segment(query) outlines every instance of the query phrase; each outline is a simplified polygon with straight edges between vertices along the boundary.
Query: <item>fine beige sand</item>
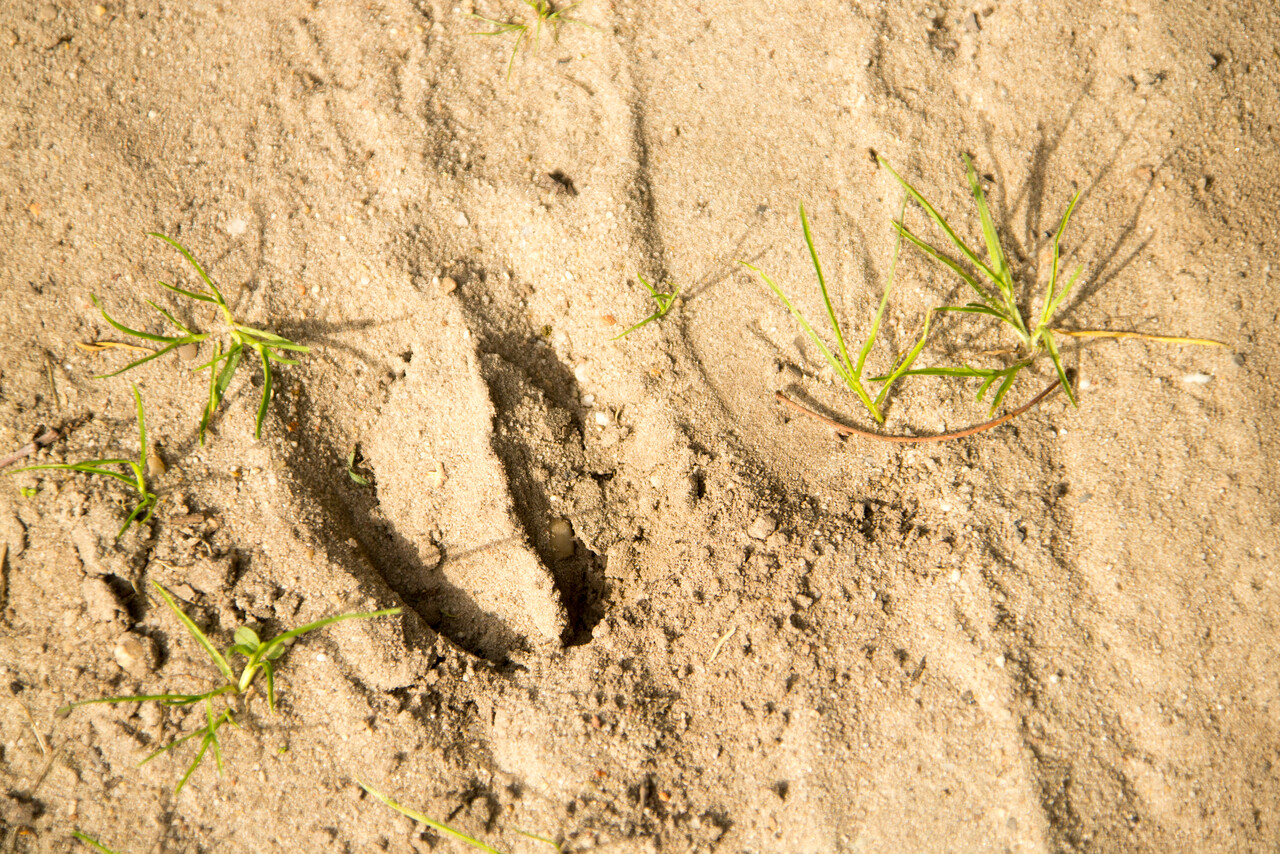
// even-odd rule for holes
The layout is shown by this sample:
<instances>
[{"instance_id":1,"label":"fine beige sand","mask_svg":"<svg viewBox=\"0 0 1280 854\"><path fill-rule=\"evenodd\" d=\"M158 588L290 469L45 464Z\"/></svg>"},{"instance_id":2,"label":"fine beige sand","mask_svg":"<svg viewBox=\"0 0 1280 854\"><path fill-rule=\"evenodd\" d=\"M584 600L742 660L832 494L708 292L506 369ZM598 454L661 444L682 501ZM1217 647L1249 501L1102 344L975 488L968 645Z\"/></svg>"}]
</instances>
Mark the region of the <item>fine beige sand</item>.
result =
<instances>
[{"instance_id":1,"label":"fine beige sand","mask_svg":"<svg viewBox=\"0 0 1280 854\"><path fill-rule=\"evenodd\" d=\"M583 0L561 31L507 65L514 37L484 38L474 17L529 19L518 0L3 1L0 24L0 458L54 427L65 436L13 466L139 454L130 380L143 395L161 502L153 520L114 540L130 505L123 484L59 471L0 476L0 852L87 851L75 829L120 852L462 852L464 847L365 796L357 779L504 852L563 852L1272 851L1280 844L1280 603L1277 450L1280 13L1262 0L926 3ZM779 390L844 423L898 435L934 435L987 420L973 381L921 377L899 386L878 429L748 262L769 273L816 323L823 308L799 223L805 204L838 315L860 343L885 286L902 192L876 154L918 187L971 243L982 238L960 155L974 158L1028 309L1038 309L1058 219L1080 192L1063 251L1084 270L1058 325L1213 338L1226 347L1061 338L1080 407L1058 394L1003 427L957 441L906 446L848 438L777 403ZM198 440L208 377L172 355L107 380L136 353L81 349L89 341L129 342L94 309L155 334L168 329L146 300L205 330L216 317L156 284L199 285L176 251L143 232L168 233L204 263L241 320L311 347L297 367L279 367L260 441L252 436L263 371L246 359L202 447ZM205 713L138 703L55 709L96 696L207 691L219 674L153 591L162 582L221 648L243 623L270 635L335 613L404 606L403 616L343 623L305 637L278 661L276 714L258 693L222 733L224 773L208 757L174 796L198 740L139 767L145 755L200 726ZM906 248L871 373L912 342L927 308L967 298L958 278ZM998 360L1014 342L979 315L938 316L919 366ZM613 341L654 307L635 276L681 291L667 316ZM1054 377L1043 359L1009 393L1006 410L1028 400ZM907 224L934 240L940 235L911 204Z\"/></svg>"}]
</instances>

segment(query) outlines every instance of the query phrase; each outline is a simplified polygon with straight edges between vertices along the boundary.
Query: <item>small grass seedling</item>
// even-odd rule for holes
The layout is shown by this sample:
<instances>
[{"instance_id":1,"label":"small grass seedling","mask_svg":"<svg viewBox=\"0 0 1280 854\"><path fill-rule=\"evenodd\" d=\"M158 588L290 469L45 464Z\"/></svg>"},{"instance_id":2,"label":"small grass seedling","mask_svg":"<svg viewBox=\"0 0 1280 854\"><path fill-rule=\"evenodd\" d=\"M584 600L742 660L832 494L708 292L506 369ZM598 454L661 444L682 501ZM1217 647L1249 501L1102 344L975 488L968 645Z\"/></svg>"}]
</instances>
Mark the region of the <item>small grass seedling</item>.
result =
<instances>
[{"instance_id":1,"label":"small grass seedling","mask_svg":"<svg viewBox=\"0 0 1280 854\"><path fill-rule=\"evenodd\" d=\"M1051 322L1057 310L1079 277L1084 265L1079 265L1064 283L1060 279L1060 242L1079 197L1078 192L1066 208L1053 239L1051 266L1039 316L1034 325L1027 324L1018 303L1017 286L992 218L977 174L969 157L964 158L969 185L978 210L989 261L985 261L965 242L934 207L881 156L878 160L945 234L950 242L978 273L973 273L940 249L917 236L900 219L893 224L900 236L905 237L932 259L958 275L979 298L964 305L939 307L937 311L981 314L1000 320L1016 334L1019 344L1019 355L1013 364L1003 368L933 367L905 371L909 375L975 377L982 380L976 399L981 401L992 386L999 380L991 407L993 413L1003 400L1018 374L1047 352L1056 370L1062 387L1072 405L1078 406L1054 339Z\"/></svg>"},{"instance_id":2,"label":"small grass seedling","mask_svg":"<svg viewBox=\"0 0 1280 854\"><path fill-rule=\"evenodd\" d=\"M897 380L906 375L923 348L929 333L930 313L926 314L920 339L914 347L898 356L888 374L868 380L883 383L874 398L864 384L863 377L865 363L875 343L893 287L896 267L901 245L901 236L895 243L885 289L868 333L855 362L850 357L843 332L832 303L812 237L806 213L802 204L800 213L805 239L818 281L829 323L837 343L837 353L828 347L782 290L767 274L750 264L742 263L759 275L788 308L809 338L820 351L837 376L852 390L877 422L884 423L883 406L890 389Z\"/></svg>"},{"instance_id":3,"label":"small grass seedling","mask_svg":"<svg viewBox=\"0 0 1280 854\"><path fill-rule=\"evenodd\" d=\"M120 854L104 845L96 839L78 830L71 832L74 838L84 843L102 854Z\"/></svg>"},{"instance_id":4,"label":"small grass seedling","mask_svg":"<svg viewBox=\"0 0 1280 854\"><path fill-rule=\"evenodd\" d=\"M353 448L349 454L347 460L347 473L352 482L359 486L368 487L372 485L371 479L359 471L356 461L357 452L358 448Z\"/></svg>"},{"instance_id":5,"label":"small grass seedling","mask_svg":"<svg viewBox=\"0 0 1280 854\"><path fill-rule=\"evenodd\" d=\"M481 36L505 36L513 33L517 36L510 55L506 78L510 81L516 56L523 44L532 44L532 54L536 55L540 46L540 36L544 27L551 33L553 41L558 41L560 25L574 24L592 29L596 29L585 22L567 17L566 13L577 7L580 3L574 3L562 8L556 8L550 0L523 0L524 4L532 10L534 17L532 25L526 22L516 21L504 21L488 18L474 13L470 16L493 26L494 30L472 33ZM533 32L530 36L531 25Z\"/></svg>"},{"instance_id":6,"label":"small grass seedling","mask_svg":"<svg viewBox=\"0 0 1280 854\"><path fill-rule=\"evenodd\" d=\"M488 854L502 854L485 843L416 811L402 805L373 787L357 779L356 782L369 794L387 806L405 816ZM558 852L563 850L553 840L517 829L515 832L525 837L544 843Z\"/></svg>"},{"instance_id":7,"label":"small grass seedling","mask_svg":"<svg viewBox=\"0 0 1280 854\"><path fill-rule=\"evenodd\" d=\"M113 372L101 375L96 378L113 377L153 360L175 349L194 346L215 336L213 359L193 369L197 371L210 370L208 398L200 422L200 443L204 443L206 430L247 350L258 353L264 373L263 389L255 420L255 439L260 438L262 425L272 395L273 379L272 363L295 366L298 361L282 356L281 352L309 353L309 348L269 332L242 324L234 316L220 291L202 267L185 247L163 234L147 233L170 244L182 254L208 288L207 292L190 291L162 282L161 286L181 296L218 306L224 325L223 334L194 331L175 318L172 314L151 301L146 301L182 334L172 336L158 335L130 328L116 321L100 305L95 295L92 299L107 322L122 333L162 344L162 348Z\"/></svg>"},{"instance_id":8,"label":"small grass seedling","mask_svg":"<svg viewBox=\"0 0 1280 854\"><path fill-rule=\"evenodd\" d=\"M287 651L287 643L300 636L338 622L399 614L400 607L371 612L341 614L322 619L285 632L264 642L251 627L241 626L234 632L234 641L224 656L208 637L178 605L169 591L157 582L153 583L164 602L209 656L225 680L224 684L200 694L167 693L163 694L107 697L75 702L60 708L57 713L63 716L82 705L136 702L157 702L164 706L175 707L204 705L205 725L152 752L139 763L144 764L194 738L200 738L199 749L175 788L175 795L179 793L212 747L219 775L223 768L218 730L225 724L238 725L233 714L232 699L239 699L246 704L259 672L265 677L269 711L275 711L275 662ZM238 655L246 659L238 674L229 660ZM228 705L216 714L214 701L221 696Z\"/></svg>"},{"instance_id":9,"label":"small grass seedling","mask_svg":"<svg viewBox=\"0 0 1280 854\"><path fill-rule=\"evenodd\" d=\"M637 279L641 282L657 305L655 312L628 328L610 340L617 340L627 336L631 333L651 322L665 316L673 306L680 289L676 288L668 292L661 292L656 289L642 276L637 273Z\"/></svg>"},{"instance_id":10,"label":"small grass seedling","mask_svg":"<svg viewBox=\"0 0 1280 854\"><path fill-rule=\"evenodd\" d=\"M153 514L159 497L150 490L146 477L147 463L147 443L143 402L135 384L132 389L135 400L140 446L138 461L123 459L96 459L73 463L33 465L13 470L7 474L39 470L63 470L74 471L111 478L123 483L138 494L138 501L116 536L117 541L136 520L139 525L145 524ZM128 467L131 477L114 470L108 466L123 466Z\"/></svg>"}]
</instances>

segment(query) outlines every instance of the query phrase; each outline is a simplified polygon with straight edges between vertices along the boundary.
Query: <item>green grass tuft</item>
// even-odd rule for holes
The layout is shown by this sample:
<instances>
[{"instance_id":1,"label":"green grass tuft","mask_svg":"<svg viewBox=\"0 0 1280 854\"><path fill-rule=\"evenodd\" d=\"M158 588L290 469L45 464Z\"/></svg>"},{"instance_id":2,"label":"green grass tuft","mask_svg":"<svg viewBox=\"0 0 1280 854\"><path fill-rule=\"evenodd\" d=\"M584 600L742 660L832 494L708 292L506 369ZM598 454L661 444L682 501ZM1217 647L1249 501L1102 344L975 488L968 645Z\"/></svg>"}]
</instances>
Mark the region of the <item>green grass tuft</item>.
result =
<instances>
[{"instance_id":1,"label":"green grass tuft","mask_svg":"<svg viewBox=\"0 0 1280 854\"><path fill-rule=\"evenodd\" d=\"M237 725L230 700L246 698L259 673L264 676L269 709L275 711L275 662L285 654L288 641L337 622L353 619L365 619L401 613L400 607L371 612L341 614L322 619L285 632L264 642L251 627L242 626L235 631L233 644L224 655L186 613L178 605L169 591L157 582L152 582L164 602L207 654L224 679L223 684L200 694L171 693L150 695L116 696L75 702L59 708L57 715L64 716L77 707L92 704L138 702L157 702L169 707L203 705L205 710L205 725L156 750L143 759L140 764L144 764L192 739L200 738L199 749L175 788L175 795L179 793L211 748L220 775L223 768L219 730L225 724ZM246 659L238 673L231 663L236 655ZM216 711L214 701L221 697L226 704L220 713Z\"/></svg>"},{"instance_id":2,"label":"green grass tuft","mask_svg":"<svg viewBox=\"0 0 1280 854\"><path fill-rule=\"evenodd\" d=\"M574 24L591 29L597 29L591 25L579 20L567 17L566 13L580 5L576 2L562 8L556 8L550 0L522 0L533 12L533 23L513 20L505 21L489 18L473 13L471 17L494 26L494 30L472 33L481 36L503 36L515 33L516 40L513 46L507 68L507 81L511 78L515 59L522 45L530 43L534 56L539 51L541 34L544 27L551 33L553 41L558 41L560 26L568 24Z\"/></svg>"},{"instance_id":3,"label":"green grass tuft","mask_svg":"<svg viewBox=\"0 0 1280 854\"><path fill-rule=\"evenodd\" d=\"M135 384L132 388L135 401L140 447L138 462L125 459L95 459L74 463L33 465L13 470L5 474L16 474L22 472L40 470L68 470L110 478L121 482L137 493L138 501L116 536L117 541L135 521L141 526L152 518L159 497L150 490L146 476L147 443L143 402ZM105 467L118 465L127 467L132 477Z\"/></svg>"},{"instance_id":4,"label":"green grass tuft","mask_svg":"<svg viewBox=\"0 0 1280 854\"><path fill-rule=\"evenodd\" d=\"M765 273L751 264L740 262L758 274L787 307L810 339L820 351L835 373L848 388L854 392L875 420L884 423L883 406L890 389L901 377L907 375L911 366L919 355L928 337L931 313L926 315L920 339L913 348L897 357L889 374L871 379L882 384L873 398L863 380L865 363L875 343L893 287L901 244L901 236L895 243L886 286L866 339L859 350L856 362L851 359L843 331L834 309L814 244L805 210L801 204L800 213L806 243L817 278L829 324L837 342L837 352L827 346L779 286Z\"/></svg>"},{"instance_id":5,"label":"green grass tuft","mask_svg":"<svg viewBox=\"0 0 1280 854\"><path fill-rule=\"evenodd\" d=\"M958 275L977 297L963 306L944 306L935 310L977 314L994 318L1007 326L1018 338L1019 352L1014 364L1001 368L975 368L967 364L955 367L937 367L909 370L905 374L981 378L977 399L981 401L991 387L997 387L991 406L992 413L1000 405L1019 373L1045 354L1051 359L1065 393L1073 405L1078 405L1053 336L1052 320L1061 304L1080 276L1084 266L1079 265L1065 282L1060 278L1060 241L1080 196L1077 192L1066 209L1053 239L1052 263L1039 315L1034 325L1027 324L1019 307L1017 285L1004 252L977 174L969 157L964 155L968 181L980 218L987 255L985 261L966 243L928 200L894 170L882 156L878 159L945 235L950 243L969 264L970 268L912 232L901 219L893 224L896 230L930 258Z\"/></svg>"},{"instance_id":6,"label":"green grass tuft","mask_svg":"<svg viewBox=\"0 0 1280 854\"><path fill-rule=\"evenodd\" d=\"M272 363L295 366L298 361L282 356L283 352L308 353L311 349L269 332L242 324L234 316L220 291L202 267L185 247L163 234L147 233L170 244L182 254L208 288L205 292L189 291L160 281L161 286L179 295L218 307L224 324L223 334L194 331L176 319L173 315L150 300L146 301L182 334L170 336L151 334L123 325L112 318L93 295L93 302L108 323L122 333L164 345L162 348L111 373L100 375L96 378L113 377L156 359L173 350L190 345L195 346L208 339L215 338L213 358L194 369L198 371L208 370L210 375L208 396L200 424L200 443L204 444L206 431L230 384L247 349L258 354L264 373L263 389L255 420L255 439L260 438L262 425L272 395L273 381Z\"/></svg>"},{"instance_id":7,"label":"green grass tuft","mask_svg":"<svg viewBox=\"0 0 1280 854\"><path fill-rule=\"evenodd\" d=\"M665 316L672 309L679 291L679 287L667 292L661 292L657 290L642 276L637 273L637 279L641 282L657 305L656 310L650 315L628 328L610 340L617 340L627 336L631 333L651 322Z\"/></svg>"}]
</instances>

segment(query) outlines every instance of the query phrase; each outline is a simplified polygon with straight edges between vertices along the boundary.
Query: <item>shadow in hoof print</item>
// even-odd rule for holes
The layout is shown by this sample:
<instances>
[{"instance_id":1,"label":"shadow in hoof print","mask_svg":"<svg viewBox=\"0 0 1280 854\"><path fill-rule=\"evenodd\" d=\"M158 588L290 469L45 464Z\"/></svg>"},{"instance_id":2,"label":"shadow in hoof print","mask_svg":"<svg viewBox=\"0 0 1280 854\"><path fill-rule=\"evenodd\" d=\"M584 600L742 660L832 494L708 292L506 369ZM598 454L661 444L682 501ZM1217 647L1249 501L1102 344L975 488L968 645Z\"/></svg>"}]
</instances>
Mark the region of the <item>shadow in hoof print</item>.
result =
<instances>
[{"instance_id":1,"label":"shadow in hoof print","mask_svg":"<svg viewBox=\"0 0 1280 854\"><path fill-rule=\"evenodd\" d=\"M415 341L405 354L406 372L389 389L386 404L363 449L376 478L377 502L367 513L386 533L363 541L388 584L433 627L474 653L501 664L518 652L551 652L565 644L586 643L606 604L602 557L586 546L603 527L603 496L598 482L586 472L581 430L568 407L577 398L572 375L543 341L518 321L501 297L472 307L464 296L423 296L415 312Z\"/></svg>"}]
</instances>

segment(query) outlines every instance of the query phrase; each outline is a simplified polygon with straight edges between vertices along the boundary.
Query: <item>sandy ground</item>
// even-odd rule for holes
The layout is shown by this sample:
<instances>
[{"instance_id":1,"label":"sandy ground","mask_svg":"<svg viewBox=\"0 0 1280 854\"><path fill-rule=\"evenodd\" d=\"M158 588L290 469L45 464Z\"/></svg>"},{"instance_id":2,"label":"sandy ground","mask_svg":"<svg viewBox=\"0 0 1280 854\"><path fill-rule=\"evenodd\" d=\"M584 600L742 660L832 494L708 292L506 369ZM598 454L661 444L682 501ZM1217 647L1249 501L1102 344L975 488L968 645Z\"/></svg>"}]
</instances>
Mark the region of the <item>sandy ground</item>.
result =
<instances>
[{"instance_id":1,"label":"sandy ground","mask_svg":"<svg viewBox=\"0 0 1280 854\"><path fill-rule=\"evenodd\" d=\"M1280 658L1277 497L1277 212L1280 208L1280 14L1267 2L870 3L582 2L560 34L506 67L513 39L479 38L470 11L505 20L529 12L514 0L241 3L5 0L0 18L0 457L52 426L69 434L28 462L138 454L130 378L144 397L150 436L166 465L156 519L115 542L128 494L117 484L54 471L0 480L0 851L77 851L76 828L121 851L462 851L460 844L414 824L362 794L357 778L504 851L564 850L625 852L1044 851L1262 851L1280 846ZM1085 271L1060 324L1216 338L1226 349L1108 341L1065 344L1081 406L1058 395L1005 427L960 441L907 447L847 438L777 405L780 389L854 425L870 422L745 260L766 269L813 319L822 312L797 213L806 204L838 311L859 341L884 286L902 193L875 153L922 189L971 241L980 234L959 155L973 156L1030 307L1058 218L1074 192L1082 193L1064 245ZM143 231L169 233L204 262L241 319L312 347L299 366L279 369L261 441L252 439L262 371L246 362L202 447L196 433L207 380L172 356L104 381L129 355L84 352L76 342L129 340L105 324L90 295L124 322L164 331L147 298L205 329L214 318L155 283L197 284L177 253ZM148 703L54 711L65 702L115 694L208 690L218 673L153 592L165 583L220 646L245 622L270 634L337 612L404 605L404 616L334 626L300 641L279 663L277 715L258 698L223 735L225 773L208 761L173 795L194 743L139 768L138 761L203 719ZM973 383L922 377L891 398L886 432L932 434L984 421ZM926 308L962 297L956 279L906 251L874 370L911 339ZM922 366L1009 344L979 317L952 315L936 323ZM619 341L611 338L653 309L635 275L682 288L672 312ZM1041 364L1008 398L1024 402L1052 378ZM371 487L347 477L352 449Z\"/></svg>"}]
</instances>

